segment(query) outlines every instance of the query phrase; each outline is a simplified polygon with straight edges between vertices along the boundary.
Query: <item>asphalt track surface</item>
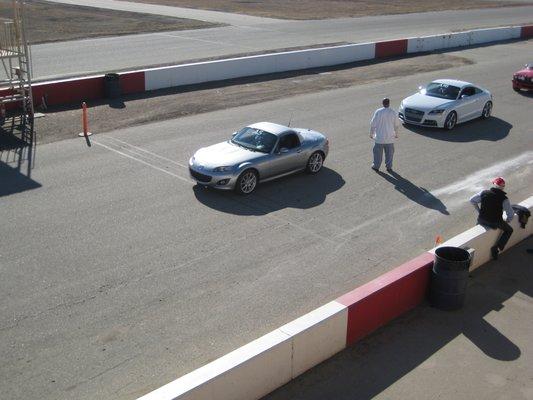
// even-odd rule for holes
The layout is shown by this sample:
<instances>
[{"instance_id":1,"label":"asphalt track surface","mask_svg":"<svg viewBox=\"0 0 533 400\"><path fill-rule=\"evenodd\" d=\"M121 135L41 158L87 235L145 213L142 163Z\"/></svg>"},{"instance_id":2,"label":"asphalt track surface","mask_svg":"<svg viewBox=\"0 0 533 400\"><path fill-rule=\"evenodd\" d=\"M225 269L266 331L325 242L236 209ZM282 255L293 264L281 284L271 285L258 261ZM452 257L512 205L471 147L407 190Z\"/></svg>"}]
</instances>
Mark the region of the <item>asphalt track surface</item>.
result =
<instances>
[{"instance_id":1,"label":"asphalt track surface","mask_svg":"<svg viewBox=\"0 0 533 400\"><path fill-rule=\"evenodd\" d=\"M258 24L257 18L243 16L241 24L210 29L183 31L175 31L53 43L32 46L33 71L35 79L39 80L70 76L77 76L105 71L138 69L147 66L182 63L191 60L225 56L284 48L343 42L356 43L406 37L429 35L473 28L533 23L533 6L520 7L426 13L312 21L291 21L265 20ZM183 18L191 14L183 13Z\"/></svg>"},{"instance_id":2,"label":"asphalt track surface","mask_svg":"<svg viewBox=\"0 0 533 400\"><path fill-rule=\"evenodd\" d=\"M16 162L0 163L0 231L0 350L3 399L134 399L282 325L432 247L437 233L446 239L474 225L476 216L467 199L498 174L507 178L509 198L516 203L530 196L533 185L533 143L531 139L531 95L513 93L509 78L531 52L532 41L476 48L456 53L474 59L474 65L306 95L151 124L93 136L90 148L79 138L38 146L30 179L16 172ZM324 169L316 176L301 174L263 185L250 197L210 191L193 185L187 178L186 162L195 149L224 140L241 125L263 120L285 123L292 117L293 126L310 127L328 134L332 147ZM493 91L495 98L494 118L469 122L453 132L402 128L396 150L396 175L377 174L370 169L371 142L368 137L368 120L384 95L390 96L395 106L419 84L443 76L475 81Z\"/></svg>"}]
</instances>

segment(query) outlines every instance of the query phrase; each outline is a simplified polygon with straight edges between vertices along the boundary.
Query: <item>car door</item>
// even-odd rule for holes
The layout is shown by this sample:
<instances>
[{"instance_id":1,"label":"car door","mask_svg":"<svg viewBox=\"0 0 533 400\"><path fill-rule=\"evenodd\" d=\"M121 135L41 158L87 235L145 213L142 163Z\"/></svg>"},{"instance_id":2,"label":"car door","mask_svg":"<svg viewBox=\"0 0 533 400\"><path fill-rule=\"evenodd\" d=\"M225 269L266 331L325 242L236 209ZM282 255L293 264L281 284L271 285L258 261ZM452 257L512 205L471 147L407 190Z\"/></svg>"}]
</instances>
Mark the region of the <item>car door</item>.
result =
<instances>
[{"instance_id":1,"label":"car door","mask_svg":"<svg viewBox=\"0 0 533 400\"><path fill-rule=\"evenodd\" d=\"M474 111L472 115L472 118L476 118L481 116L486 102L487 102L487 96L485 92L481 89L476 87L474 87L475 93L474 97L475 99L475 107Z\"/></svg>"},{"instance_id":2,"label":"car door","mask_svg":"<svg viewBox=\"0 0 533 400\"><path fill-rule=\"evenodd\" d=\"M302 145L299 137L296 133L291 131L292 132L287 132L280 136L278 143L273 155L271 165L269 169L271 173L268 175L274 176L289 172L301 168L306 164L302 162L303 153L302 150Z\"/></svg>"},{"instance_id":3,"label":"car door","mask_svg":"<svg viewBox=\"0 0 533 400\"><path fill-rule=\"evenodd\" d=\"M475 89L471 86L467 86L462 89L459 95L458 102L457 112L459 121L464 121L468 120L472 118L476 111L476 100Z\"/></svg>"}]
</instances>

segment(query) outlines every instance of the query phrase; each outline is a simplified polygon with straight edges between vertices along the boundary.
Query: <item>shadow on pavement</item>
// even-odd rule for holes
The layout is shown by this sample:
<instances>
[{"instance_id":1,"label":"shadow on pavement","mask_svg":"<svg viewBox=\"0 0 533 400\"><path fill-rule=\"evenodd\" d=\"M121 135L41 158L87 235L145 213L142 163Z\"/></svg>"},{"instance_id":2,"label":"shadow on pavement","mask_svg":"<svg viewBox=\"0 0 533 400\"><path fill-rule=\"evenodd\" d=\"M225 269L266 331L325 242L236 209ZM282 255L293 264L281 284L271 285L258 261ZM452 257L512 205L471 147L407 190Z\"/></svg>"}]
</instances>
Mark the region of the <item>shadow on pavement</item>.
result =
<instances>
[{"instance_id":1,"label":"shadow on pavement","mask_svg":"<svg viewBox=\"0 0 533 400\"><path fill-rule=\"evenodd\" d=\"M403 194L411 200L427 208L433 209L445 215L449 215L447 208L442 201L430 193L427 189L418 186L403 177L395 171L388 174L378 171L377 173L385 179L394 185L396 190Z\"/></svg>"},{"instance_id":2,"label":"shadow on pavement","mask_svg":"<svg viewBox=\"0 0 533 400\"><path fill-rule=\"evenodd\" d=\"M472 120L456 126L452 131L436 128L429 128L406 124L403 125L405 129L410 131L433 139L452 142L470 142L483 140L488 141L498 141L504 139L509 133L514 126L498 117L491 117L485 120L481 119Z\"/></svg>"},{"instance_id":3,"label":"shadow on pavement","mask_svg":"<svg viewBox=\"0 0 533 400\"><path fill-rule=\"evenodd\" d=\"M0 126L0 197L5 196L40 187L40 184L31 179L31 175L35 159L36 141L33 123L28 122L16 116L5 119Z\"/></svg>"},{"instance_id":4,"label":"shadow on pavement","mask_svg":"<svg viewBox=\"0 0 533 400\"><path fill-rule=\"evenodd\" d=\"M340 189L345 183L344 179L336 172L324 166L321 171L315 175L300 173L266 183L259 184L255 192L248 196L242 196L235 193L206 188L200 185L194 185L193 190L198 201L210 208L223 212L238 215L265 215L275 211L287 208L307 209L315 207L323 203L328 195Z\"/></svg>"},{"instance_id":5,"label":"shadow on pavement","mask_svg":"<svg viewBox=\"0 0 533 400\"><path fill-rule=\"evenodd\" d=\"M498 261L489 263L473 272L468 286L466 303L463 309L451 312L441 311L424 304L377 331L353 346L345 350L265 397L261 400L313 400L334 399L339 400L370 399L378 395L418 367L441 349L448 345L462 334L489 358L509 362L521 358L522 350L484 318L491 312L497 312L514 304L523 304L526 300L507 301L520 291L522 295L533 297L533 255L526 251L533 246L533 240L531 236L509 252L504 253ZM431 387L424 388L424 382L420 383L424 398L454 398L453 376L442 376L450 388L449 396L445 393L433 393ZM463 354L458 354L461 347L455 346L452 354L456 359L448 360L450 364L444 366L444 370L453 370L455 366L475 371ZM513 327L505 330L512 333Z\"/></svg>"}]
</instances>

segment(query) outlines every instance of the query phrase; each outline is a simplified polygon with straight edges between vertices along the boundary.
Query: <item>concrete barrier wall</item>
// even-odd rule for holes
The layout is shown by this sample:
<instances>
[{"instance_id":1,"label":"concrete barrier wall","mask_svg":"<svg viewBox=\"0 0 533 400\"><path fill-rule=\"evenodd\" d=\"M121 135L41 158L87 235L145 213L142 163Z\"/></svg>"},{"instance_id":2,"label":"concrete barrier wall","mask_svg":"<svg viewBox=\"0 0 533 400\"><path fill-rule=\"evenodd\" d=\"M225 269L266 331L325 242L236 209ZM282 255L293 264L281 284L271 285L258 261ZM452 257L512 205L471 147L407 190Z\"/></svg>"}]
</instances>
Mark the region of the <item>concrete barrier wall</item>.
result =
<instances>
[{"instance_id":1,"label":"concrete barrier wall","mask_svg":"<svg viewBox=\"0 0 533 400\"><path fill-rule=\"evenodd\" d=\"M469 41L470 45L488 43L496 41L509 40L513 39L517 39L521 37L521 27L503 27L501 28L497 28L481 29L469 31Z\"/></svg>"},{"instance_id":2,"label":"concrete barrier wall","mask_svg":"<svg viewBox=\"0 0 533 400\"><path fill-rule=\"evenodd\" d=\"M259 75L330 66L372 59L399 56L407 54L453 48L520 38L525 39L533 37L533 25L525 26L481 29L455 33L369 43L347 45L278 53L204 62L120 73L122 94L138 93L151 90ZM104 86L103 75L92 76L38 83L33 85L34 105L39 106L44 96L48 105L74 104L104 98Z\"/></svg>"},{"instance_id":3,"label":"concrete barrier wall","mask_svg":"<svg viewBox=\"0 0 533 400\"><path fill-rule=\"evenodd\" d=\"M420 304L427 294L435 248L360 287L248 344L140 398L139 400L175 400L180 399L193 400L258 399L347 347L353 344L387 323ZM465 248L473 248L475 252L472 270L490 260L490 247L495 243L499 231L488 230L478 225L442 244L442 246L453 246ZM520 227L516 216L512 222L514 231L507 249L533 234L533 222L531 218L525 230ZM533 211L533 196L519 204Z\"/></svg>"},{"instance_id":4,"label":"concrete barrier wall","mask_svg":"<svg viewBox=\"0 0 533 400\"><path fill-rule=\"evenodd\" d=\"M146 90L153 90L170 87L187 85L258 75L329 66L371 59L375 58L375 43L370 43L339 46L262 55L174 66L150 69L146 70L145 81Z\"/></svg>"}]
</instances>

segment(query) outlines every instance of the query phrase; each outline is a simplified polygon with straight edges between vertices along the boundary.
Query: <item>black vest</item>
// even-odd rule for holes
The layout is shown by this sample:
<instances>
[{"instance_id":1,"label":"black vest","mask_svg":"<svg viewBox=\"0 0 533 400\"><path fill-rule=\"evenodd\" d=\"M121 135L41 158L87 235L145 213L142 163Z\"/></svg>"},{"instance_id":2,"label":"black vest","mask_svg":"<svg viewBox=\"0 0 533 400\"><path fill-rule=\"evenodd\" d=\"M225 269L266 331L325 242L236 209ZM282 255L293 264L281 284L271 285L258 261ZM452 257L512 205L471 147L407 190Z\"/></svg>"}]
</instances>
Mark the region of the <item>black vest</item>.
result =
<instances>
[{"instance_id":1,"label":"black vest","mask_svg":"<svg viewBox=\"0 0 533 400\"><path fill-rule=\"evenodd\" d=\"M505 192L500 189L494 188L489 189L491 190L486 190L481 193L481 201L479 217L480 218L488 222L495 223L501 222L503 220L502 216L503 210L503 201L507 199Z\"/></svg>"}]
</instances>

